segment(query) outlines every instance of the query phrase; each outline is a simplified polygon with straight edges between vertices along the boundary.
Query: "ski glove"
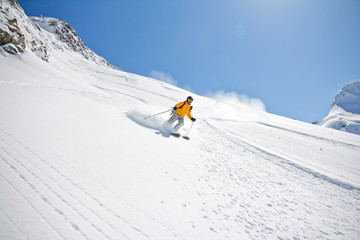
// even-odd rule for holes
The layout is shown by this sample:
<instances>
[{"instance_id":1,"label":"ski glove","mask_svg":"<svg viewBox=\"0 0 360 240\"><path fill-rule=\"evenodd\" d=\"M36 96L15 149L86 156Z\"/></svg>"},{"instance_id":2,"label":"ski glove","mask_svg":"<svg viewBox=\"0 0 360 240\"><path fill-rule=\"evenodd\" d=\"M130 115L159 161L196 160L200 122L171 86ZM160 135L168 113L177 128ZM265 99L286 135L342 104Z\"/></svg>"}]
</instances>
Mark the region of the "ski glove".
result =
<instances>
[{"instance_id":1,"label":"ski glove","mask_svg":"<svg viewBox=\"0 0 360 240\"><path fill-rule=\"evenodd\" d=\"M176 111L177 109L177 107L173 107L173 111Z\"/></svg>"},{"instance_id":2,"label":"ski glove","mask_svg":"<svg viewBox=\"0 0 360 240\"><path fill-rule=\"evenodd\" d=\"M191 118L191 121L195 122L196 120L196 118Z\"/></svg>"}]
</instances>

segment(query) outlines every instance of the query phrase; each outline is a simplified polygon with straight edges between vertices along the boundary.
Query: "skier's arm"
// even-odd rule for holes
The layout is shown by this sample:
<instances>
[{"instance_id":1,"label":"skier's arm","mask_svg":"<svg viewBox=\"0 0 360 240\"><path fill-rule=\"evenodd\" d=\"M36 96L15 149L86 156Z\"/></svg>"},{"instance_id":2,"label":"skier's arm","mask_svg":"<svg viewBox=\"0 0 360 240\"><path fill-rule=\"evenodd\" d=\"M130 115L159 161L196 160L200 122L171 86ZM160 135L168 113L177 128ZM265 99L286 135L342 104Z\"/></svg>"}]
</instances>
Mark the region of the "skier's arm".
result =
<instances>
[{"instance_id":1,"label":"skier's arm","mask_svg":"<svg viewBox=\"0 0 360 240\"><path fill-rule=\"evenodd\" d=\"M190 120L194 119L193 118L191 114L192 106L191 107L188 112L187 115Z\"/></svg>"}]
</instances>

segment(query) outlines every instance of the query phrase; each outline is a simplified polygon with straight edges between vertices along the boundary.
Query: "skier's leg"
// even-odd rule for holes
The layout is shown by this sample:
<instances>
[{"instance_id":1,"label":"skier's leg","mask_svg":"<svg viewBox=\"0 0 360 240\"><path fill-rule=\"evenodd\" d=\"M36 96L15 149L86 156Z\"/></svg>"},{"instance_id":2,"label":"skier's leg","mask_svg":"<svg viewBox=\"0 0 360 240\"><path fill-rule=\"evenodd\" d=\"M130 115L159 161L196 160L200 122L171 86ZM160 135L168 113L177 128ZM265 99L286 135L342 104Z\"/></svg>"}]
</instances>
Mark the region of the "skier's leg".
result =
<instances>
[{"instance_id":1,"label":"skier's leg","mask_svg":"<svg viewBox=\"0 0 360 240\"><path fill-rule=\"evenodd\" d=\"M165 122L164 123L162 127L166 130L168 131L172 131L173 130L173 126L172 126L175 121L177 120L177 116L179 116L178 114L174 113L173 113L171 117Z\"/></svg>"},{"instance_id":2,"label":"skier's leg","mask_svg":"<svg viewBox=\"0 0 360 240\"><path fill-rule=\"evenodd\" d=\"M165 125L169 127L172 127L172 124L176 121L177 117L176 115L178 114L174 113L173 113L171 117L165 122Z\"/></svg>"},{"instance_id":3,"label":"skier's leg","mask_svg":"<svg viewBox=\"0 0 360 240\"><path fill-rule=\"evenodd\" d=\"M177 131L184 125L184 121L183 117L180 116L177 118L178 122L176 126L175 124L174 130Z\"/></svg>"}]
</instances>

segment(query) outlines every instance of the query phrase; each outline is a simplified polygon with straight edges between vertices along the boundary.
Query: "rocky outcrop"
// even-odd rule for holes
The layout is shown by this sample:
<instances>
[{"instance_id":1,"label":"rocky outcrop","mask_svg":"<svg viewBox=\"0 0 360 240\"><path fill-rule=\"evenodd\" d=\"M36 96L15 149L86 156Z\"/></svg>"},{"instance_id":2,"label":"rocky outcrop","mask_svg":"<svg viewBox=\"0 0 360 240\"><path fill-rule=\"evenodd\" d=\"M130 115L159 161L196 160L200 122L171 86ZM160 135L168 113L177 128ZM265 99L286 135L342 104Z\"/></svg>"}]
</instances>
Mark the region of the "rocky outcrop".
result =
<instances>
[{"instance_id":1,"label":"rocky outcrop","mask_svg":"<svg viewBox=\"0 0 360 240\"><path fill-rule=\"evenodd\" d=\"M1 14L0 19L0 46L6 53L11 54L20 54L26 51L27 49L33 52L45 61L49 61L49 49L46 43L46 41L42 40L43 36L40 27L34 24L26 15L16 0L2 0L0 3L0 10Z\"/></svg>"},{"instance_id":2,"label":"rocky outcrop","mask_svg":"<svg viewBox=\"0 0 360 240\"><path fill-rule=\"evenodd\" d=\"M25 37L24 35L19 28L17 19L10 16L9 15L10 8L8 7L3 7L3 5L0 5L0 11L4 16L5 17L0 20L2 20L2 24L0 26L0 46L3 46L4 50L9 53L12 54L21 53L25 51L26 46L25 41ZM10 1L11 5L18 6L17 2L15 1Z\"/></svg>"},{"instance_id":3,"label":"rocky outcrop","mask_svg":"<svg viewBox=\"0 0 360 240\"><path fill-rule=\"evenodd\" d=\"M117 69L103 58L97 55L90 49L86 47L81 39L72 27L65 20L43 17L28 17L20 6L16 0L0 0L0 54L2 49L6 54L21 54L27 51L33 52L43 60L48 62L51 57L51 53L55 51L63 51L68 50L80 54L88 60L100 65Z\"/></svg>"},{"instance_id":4,"label":"rocky outcrop","mask_svg":"<svg viewBox=\"0 0 360 240\"><path fill-rule=\"evenodd\" d=\"M109 63L103 58L95 54L92 50L85 46L81 38L77 34L76 32L69 23L62 19L58 19L46 17L31 17L30 19L35 23L42 29L53 35L58 41L53 40L51 43L55 49L59 49L63 50L65 49L76 52L80 54L85 58L94 62L98 64L115 68L117 68Z\"/></svg>"}]
</instances>

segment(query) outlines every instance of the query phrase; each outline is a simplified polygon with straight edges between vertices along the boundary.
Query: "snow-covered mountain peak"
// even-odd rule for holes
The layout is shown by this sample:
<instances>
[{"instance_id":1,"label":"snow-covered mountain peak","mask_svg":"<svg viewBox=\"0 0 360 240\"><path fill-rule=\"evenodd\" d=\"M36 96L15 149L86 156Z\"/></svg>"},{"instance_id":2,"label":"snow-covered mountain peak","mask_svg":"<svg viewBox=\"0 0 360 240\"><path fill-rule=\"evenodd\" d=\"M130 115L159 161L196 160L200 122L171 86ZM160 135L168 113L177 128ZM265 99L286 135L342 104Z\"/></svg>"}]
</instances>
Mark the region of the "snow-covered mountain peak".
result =
<instances>
[{"instance_id":1,"label":"snow-covered mountain peak","mask_svg":"<svg viewBox=\"0 0 360 240\"><path fill-rule=\"evenodd\" d=\"M74 29L66 21L48 17L28 17L20 6L16 0L4 0L0 2L0 9L1 13L0 20L0 48L3 55L10 54L14 55L23 53L29 51L33 52L43 60L48 62L56 54L51 54L58 51L64 52L65 51L78 53L79 54L86 59L102 66L106 66L117 69L103 58L95 54L92 50L85 46L83 42Z\"/></svg>"},{"instance_id":2,"label":"snow-covered mountain peak","mask_svg":"<svg viewBox=\"0 0 360 240\"><path fill-rule=\"evenodd\" d=\"M348 83L343 87L341 89L335 97L335 100L333 104L328 116L324 118L321 124L323 126L357 134L360 134L360 81L356 81Z\"/></svg>"},{"instance_id":3,"label":"snow-covered mountain peak","mask_svg":"<svg viewBox=\"0 0 360 240\"><path fill-rule=\"evenodd\" d=\"M335 103L334 101L333 106L336 105L348 112L356 114L360 114L360 81L354 81L356 82L351 82L346 84L338 93L335 98Z\"/></svg>"}]
</instances>

